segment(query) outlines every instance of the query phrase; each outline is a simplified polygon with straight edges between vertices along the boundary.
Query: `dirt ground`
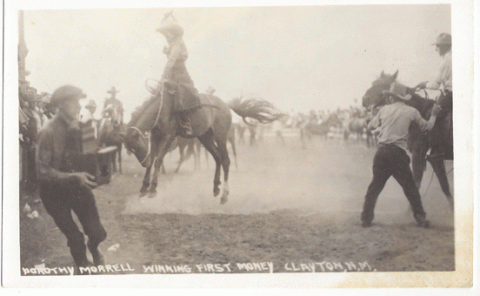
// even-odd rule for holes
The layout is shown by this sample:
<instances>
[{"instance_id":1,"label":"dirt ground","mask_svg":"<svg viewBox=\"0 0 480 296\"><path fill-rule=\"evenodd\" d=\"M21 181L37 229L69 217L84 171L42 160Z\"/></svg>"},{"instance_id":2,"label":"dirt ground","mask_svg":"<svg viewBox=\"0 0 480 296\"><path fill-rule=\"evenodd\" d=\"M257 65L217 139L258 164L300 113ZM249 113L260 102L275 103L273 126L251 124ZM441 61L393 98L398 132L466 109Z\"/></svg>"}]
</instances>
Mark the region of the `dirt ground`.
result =
<instances>
[{"instance_id":1,"label":"dirt ground","mask_svg":"<svg viewBox=\"0 0 480 296\"><path fill-rule=\"evenodd\" d=\"M194 170L193 158L185 163L178 174L172 174L179 156L177 151L165 157L166 175L160 175L157 197L138 197L144 170L133 155L124 154L123 174L116 174L110 184L94 189L100 216L109 237L99 246L109 265L120 265L125 268L117 273L196 273L243 272L412 271L453 271L455 266L453 215L436 179L429 185L432 175L430 165L425 173L423 185L420 191L431 229L417 227L401 189L394 179L390 179L378 200L372 228L361 228L360 217L364 195L372 176L371 167L375 148L368 148L352 139L347 144L340 138L325 140L315 139L304 149L295 133L285 133L285 146L272 135L267 133L252 147L247 143L237 146L238 169L231 152L230 190L229 201L224 206L212 195L214 167L213 157L207 161L202 151L200 169ZM28 269L43 263L47 268L73 266L65 238L38 201L28 203L40 216L32 219L20 213L21 266ZM453 172L449 172L449 180L453 182ZM453 164L447 161L447 172Z\"/></svg>"}]
</instances>

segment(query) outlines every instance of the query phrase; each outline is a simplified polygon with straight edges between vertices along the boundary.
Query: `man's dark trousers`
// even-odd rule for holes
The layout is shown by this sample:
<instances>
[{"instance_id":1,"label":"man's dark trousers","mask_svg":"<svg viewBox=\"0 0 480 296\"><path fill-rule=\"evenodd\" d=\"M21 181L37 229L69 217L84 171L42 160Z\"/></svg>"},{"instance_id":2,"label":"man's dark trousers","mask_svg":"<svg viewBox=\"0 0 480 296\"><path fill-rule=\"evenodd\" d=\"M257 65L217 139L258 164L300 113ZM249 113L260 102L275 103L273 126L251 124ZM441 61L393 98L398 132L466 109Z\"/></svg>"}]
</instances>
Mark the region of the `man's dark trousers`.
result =
<instances>
[{"instance_id":1,"label":"man's dark trousers","mask_svg":"<svg viewBox=\"0 0 480 296\"><path fill-rule=\"evenodd\" d=\"M76 181L61 185L50 182L40 182L40 196L46 210L53 218L56 224L62 232L67 238L71 254L77 266L87 266L86 248L84 235L79 229L72 216L72 209L77 216L83 228L83 230L89 239L88 244L90 251L96 252L99 244L106 238L106 232L100 221L100 220L94 196L91 190L84 186L79 186Z\"/></svg>"},{"instance_id":2,"label":"man's dark trousers","mask_svg":"<svg viewBox=\"0 0 480 296\"><path fill-rule=\"evenodd\" d=\"M374 220L374 210L377 199L384 187L388 179L393 176L402 187L405 194L412 208L416 220L423 219L426 215L423 208L420 195L418 189L415 184L409 164L411 160L404 150L393 144L384 144L380 143L373 162L373 179L368 188L361 217L361 220L368 225Z\"/></svg>"}]
</instances>

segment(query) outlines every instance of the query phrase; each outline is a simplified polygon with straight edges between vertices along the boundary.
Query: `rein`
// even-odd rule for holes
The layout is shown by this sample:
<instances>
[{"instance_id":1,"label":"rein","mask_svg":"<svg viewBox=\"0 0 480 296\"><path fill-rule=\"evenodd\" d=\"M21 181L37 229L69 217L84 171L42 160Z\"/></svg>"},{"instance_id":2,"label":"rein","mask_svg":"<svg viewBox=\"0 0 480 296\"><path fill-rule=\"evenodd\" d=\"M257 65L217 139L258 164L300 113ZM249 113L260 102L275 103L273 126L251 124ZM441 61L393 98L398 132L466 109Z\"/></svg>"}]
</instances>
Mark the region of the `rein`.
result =
<instances>
[{"instance_id":1,"label":"rein","mask_svg":"<svg viewBox=\"0 0 480 296\"><path fill-rule=\"evenodd\" d=\"M133 129L139 132L143 139L145 139L147 142L148 149L147 153L144 158L144 159L139 163L143 165L144 163L150 155L151 151L150 137L146 136L144 136L144 134L138 127L134 126L130 126L126 129ZM159 108L155 121L153 125L149 130L152 130L158 123L163 105L163 89L164 91L163 83L161 83L160 86L159 90L160 96L160 103Z\"/></svg>"}]
</instances>

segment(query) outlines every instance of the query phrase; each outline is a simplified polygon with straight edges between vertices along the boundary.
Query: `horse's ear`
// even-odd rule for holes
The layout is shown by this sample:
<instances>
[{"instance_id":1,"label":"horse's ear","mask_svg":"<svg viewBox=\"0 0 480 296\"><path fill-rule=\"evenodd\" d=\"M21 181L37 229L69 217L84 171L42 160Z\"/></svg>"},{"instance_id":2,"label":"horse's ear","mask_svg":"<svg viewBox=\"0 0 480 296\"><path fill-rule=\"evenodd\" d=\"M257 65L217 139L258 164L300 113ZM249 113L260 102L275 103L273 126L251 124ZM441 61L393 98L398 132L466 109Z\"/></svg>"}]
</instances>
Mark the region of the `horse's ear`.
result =
<instances>
[{"instance_id":1,"label":"horse's ear","mask_svg":"<svg viewBox=\"0 0 480 296\"><path fill-rule=\"evenodd\" d=\"M385 74L383 70L380 75L381 78L385 77Z\"/></svg>"},{"instance_id":2,"label":"horse's ear","mask_svg":"<svg viewBox=\"0 0 480 296\"><path fill-rule=\"evenodd\" d=\"M395 81L396 81L398 74L399 70L397 70L392 76L392 80Z\"/></svg>"}]
</instances>

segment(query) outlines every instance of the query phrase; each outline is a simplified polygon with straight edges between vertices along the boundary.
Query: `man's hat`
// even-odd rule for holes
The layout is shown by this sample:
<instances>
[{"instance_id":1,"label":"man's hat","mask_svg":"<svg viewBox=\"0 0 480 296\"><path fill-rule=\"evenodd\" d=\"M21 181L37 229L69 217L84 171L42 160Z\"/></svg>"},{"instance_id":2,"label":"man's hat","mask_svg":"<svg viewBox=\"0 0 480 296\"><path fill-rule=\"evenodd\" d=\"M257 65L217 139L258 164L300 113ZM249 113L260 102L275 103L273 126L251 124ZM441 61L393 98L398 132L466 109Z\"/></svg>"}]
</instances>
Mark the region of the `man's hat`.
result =
<instances>
[{"instance_id":1,"label":"man's hat","mask_svg":"<svg viewBox=\"0 0 480 296\"><path fill-rule=\"evenodd\" d=\"M112 87L109 91L106 92L112 94L120 92L113 86Z\"/></svg>"},{"instance_id":2,"label":"man's hat","mask_svg":"<svg viewBox=\"0 0 480 296\"><path fill-rule=\"evenodd\" d=\"M97 108L96 102L95 101L91 99L85 107L86 108Z\"/></svg>"},{"instance_id":3,"label":"man's hat","mask_svg":"<svg viewBox=\"0 0 480 296\"><path fill-rule=\"evenodd\" d=\"M157 31L164 35L165 35L166 32L169 32L176 36L183 36L184 31L182 27L177 23L175 18L173 16L173 11L170 12L165 14L163 19L161 22L161 26L155 30Z\"/></svg>"},{"instance_id":4,"label":"man's hat","mask_svg":"<svg viewBox=\"0 0 480 296\"><path fill-rule=\"evenodd\" d=\"M40 102L47 104L50 103L50 95L48 93L44 92L43 92L39 95L37 95L35 101Z\"/></svg>"},{"instance_id":5,"label":"man's hat","mask_svg":"<svg viewBox=\"0 0 480 296\"><path fill-rule=\"evenodd\" d=\"M80 88L73 86L69 85L65 85L56 89L52 95L51 99L51 103L58 106L58 104L68 99L74 98L75 99L79 99L86 98L86 96L82 91Z\"/></svg>"},{"instance_id":6,"label":"man's hat","mask_svg":"<svg viewBox=\"0 0 480 296\"><path fill-rule=\"evenodd\" d=\"M434 45L450 45L452 44L451 35L447 33L442 33L436 38L435 43L431 44Z\"/></svg>"},{"instance_id":7,"label":"man's hat","mask_svg":"<svg viewBox=\"0 0 480 296\"><path fill-rule=\"evenodd\" d=\"M407 89L408 88L404 85L397 82L393 82L395 83L392 83L389 91L385 90L382 92L385 94L392 95L402 100L407 101L411 99L412 97L411 95L406 93Z\"/></svg>"}]
</instances>

